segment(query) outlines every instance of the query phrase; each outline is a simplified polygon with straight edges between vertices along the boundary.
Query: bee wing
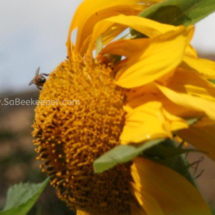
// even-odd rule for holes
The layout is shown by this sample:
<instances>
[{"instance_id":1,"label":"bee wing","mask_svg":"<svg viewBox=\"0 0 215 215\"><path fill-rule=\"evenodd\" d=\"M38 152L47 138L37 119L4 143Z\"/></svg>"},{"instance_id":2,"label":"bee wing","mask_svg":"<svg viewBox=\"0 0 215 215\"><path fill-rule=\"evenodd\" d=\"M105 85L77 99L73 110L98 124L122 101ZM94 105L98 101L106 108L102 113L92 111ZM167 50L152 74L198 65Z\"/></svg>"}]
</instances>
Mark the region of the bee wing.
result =
<instances>
[{"instance_id":1,"label":"bee wing","mask_svg":"<svg viewBox=\"0 0 215 215\"><path fill-rule=\"evenodd\" d=\"M43 75L48 76L50 75L46 73L42 73L39 75Z\"/></svg>"},{"instance_id":2,"label":"bee wing","mask_svg":"<svg viewBox=\"0 0 215 215\"><path fill-rule=\"evenodd\" d=\"M39 74L40 67L38 67L35 73L35 76L38 76Z\"/></svg>"},{"instance_id":3,"label":"bee wing","mask_svg":"<svg viewBox=\"0 0 215 215\"><path fill-rule=\"evenodd\" d=\"M38 67L35 73L35 77L30 81L29 85L36 83L35 82L36 77L40 75L39 74L40 67Z\"/></svg>"},{"instance_id":4,"label":"bee wing","mask_svg":"<svg viewBox=\"0 0 215 215\"><path fill-rule=\"evenodd\" d=\"M35 82L35 77L30 81L29 85L36 83Z\"/></svg>"}]
</instances>

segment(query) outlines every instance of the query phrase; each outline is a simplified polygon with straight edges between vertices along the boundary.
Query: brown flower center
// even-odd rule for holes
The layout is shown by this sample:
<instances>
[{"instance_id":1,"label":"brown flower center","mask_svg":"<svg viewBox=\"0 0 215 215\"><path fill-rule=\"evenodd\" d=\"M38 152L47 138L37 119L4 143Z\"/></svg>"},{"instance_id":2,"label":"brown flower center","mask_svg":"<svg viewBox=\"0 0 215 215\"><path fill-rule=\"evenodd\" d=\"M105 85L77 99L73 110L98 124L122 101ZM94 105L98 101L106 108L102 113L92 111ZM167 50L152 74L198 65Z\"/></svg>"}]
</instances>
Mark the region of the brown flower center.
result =
<instances>
[{"instance_id":1,"label":"brown flower center","mask_svg":"<svg viewBox=\"0 0 215 215\"><path fill-rule=\"evenodd\" d=\"M45 161L40 167L50 176L51 183L58 191L58 196L69 205L73 209L80 209L94 215L123 215L130 214L130 203L132 198L128 188L131 179L129 165L120 165L108 171L101 174L94 174L92 165L95 159L96 159L109 150L119 144L119 139L124 123L124 112L122 108L124 100L124 95L121 89L116 86L113 81L111 68L87 62L75 55L74 63L68 60L62 63L51 73L42 90L39 98L40 102L36 109L33 135L35 138L34 143L38 146L36 150L39 155L38 159Z\"/></svg>"}]
</instances>

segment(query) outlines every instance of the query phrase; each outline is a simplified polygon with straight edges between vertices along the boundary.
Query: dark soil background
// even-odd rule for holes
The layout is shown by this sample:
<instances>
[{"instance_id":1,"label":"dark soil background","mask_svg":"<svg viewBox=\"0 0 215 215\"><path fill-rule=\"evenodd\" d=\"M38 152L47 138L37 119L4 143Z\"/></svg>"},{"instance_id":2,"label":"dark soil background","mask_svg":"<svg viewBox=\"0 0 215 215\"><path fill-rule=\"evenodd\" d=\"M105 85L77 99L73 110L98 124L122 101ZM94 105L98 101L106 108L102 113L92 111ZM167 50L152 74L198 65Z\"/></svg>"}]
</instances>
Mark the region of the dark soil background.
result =
<instances>
[{"instance_id":1,"label":"dark soil background","mask_svg":"<svg viewBox=\"0 0 215 215\"><path fill-rule=\"evenodd\" d=\"M37 100L39 95L39 90L9 95L2 95L0 98L1 102L0 103L0 211L4 207L6 199L6 194L9 187L17 183L30 181L37 183L42 182L47 176L41 172L39 168L40 162L35 159L37 155L34 150L34 146L32 143L31 131L33 130L31 126L34 118L34 105L4 105L4 99L8 97L8 101L15 100L17 97L21 100ZM67 208L65 203L60 201L57 197L55 189L48 185L36 204L28 214L31 215L74 215L74 213Z\"/></svg>"}]
</instances>

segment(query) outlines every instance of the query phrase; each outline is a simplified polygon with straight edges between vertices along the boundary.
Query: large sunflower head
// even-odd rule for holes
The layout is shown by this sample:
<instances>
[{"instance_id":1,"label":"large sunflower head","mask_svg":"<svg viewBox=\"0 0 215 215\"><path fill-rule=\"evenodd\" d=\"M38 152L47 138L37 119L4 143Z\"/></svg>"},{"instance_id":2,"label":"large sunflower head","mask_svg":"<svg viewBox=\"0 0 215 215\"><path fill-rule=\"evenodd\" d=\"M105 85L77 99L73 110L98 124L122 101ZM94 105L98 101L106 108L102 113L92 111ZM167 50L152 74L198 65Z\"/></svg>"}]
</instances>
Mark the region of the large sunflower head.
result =
<instances>
[{"instance_id":1,"label":"large sunflower head","mask_svg":"<svg viewBox=\"0 0 215 215\"><path fill-rule=\"evenodd\" d=\"M191 27L165 25L154 21L136 16L139 12L160 1L138 1L130 0L100 1L85 0L77 10L71 24L67 41L68 59L61 63L49 76L41 91L38 105L35 111L35 116L33 136L35 137L34 143L37 147L38 159L44 161L40 168L50 176L51 184L58 190L58 196L72 208L93 215L163 214L172 191L166 197L165 202L155 190L155 182L151 183L147 178L156 177L156 170L152 175L148 174L154 168L173 178L178 184L182 180L188 191L192 190L195 199L190 198L189 191L186 198L179 196L180 201L172 205L173 209L187 201L192 201L207 211L207 207L197 191L190 187L182 176L176 175L166 168L158 166L142 158L115 167L101 174L95 174L93 170L93 162L112 148L121 144L143 144L152 139L161 138L173 138L177 130L188 128L187 118L196 117L200 119L205 119L209 124L215 120L214 95L208 92L215 92L215 88L205 79L213 77L209 72L212 67L208 66L203 72L200 67L205 63L199 59L195 51L189 44L195 28ZM129 26L144 35L140 38L129 36L119 39L114 39ZM76 44L71 43L71 33L77 28ZM161 189L160 193L165 193L167 189ZM164 183L167 181L165 177L160 183ZM145 176L145 181L141 178L141 174ZM201 91L204 87L206 93ZM145 165L145 170L140 164ZM150 208L152 204L156 208ZM96 48L97 54L93 53ZM196 68L195 62L199 63ZM143 183L150 186L145 187Z\"/></svg>"},{"instance_id":2,"label":"large sunflower head","mask_svg":"<svg viewBox=\"0 0 215 215\"><path fill-rule=\"evenodd\" d=\"M51 184L57 188L59 197L63 200L67 202L72 209L81 209L96 214L129 214L130 208L130 204L132 197L128 189L130 177L129 165L121 165L109 171L102 174L94 174L92 165L94 160L115 146L120 144L119 137L123 129L125 112L122 107L125 97L121 89L114 84L113 79L112 70L102 65L98 65L84 60L76 61L72 63L68 60L60 64L58 68L52 72L40 95L40 100L57 102L53 105L38 104L36 111L34 130L33 135L36 137L35 142L38 146L36 150L39 154L38 159L46 161L41 166L43 170L51 177Z\"/></svg>"}]
</instances>

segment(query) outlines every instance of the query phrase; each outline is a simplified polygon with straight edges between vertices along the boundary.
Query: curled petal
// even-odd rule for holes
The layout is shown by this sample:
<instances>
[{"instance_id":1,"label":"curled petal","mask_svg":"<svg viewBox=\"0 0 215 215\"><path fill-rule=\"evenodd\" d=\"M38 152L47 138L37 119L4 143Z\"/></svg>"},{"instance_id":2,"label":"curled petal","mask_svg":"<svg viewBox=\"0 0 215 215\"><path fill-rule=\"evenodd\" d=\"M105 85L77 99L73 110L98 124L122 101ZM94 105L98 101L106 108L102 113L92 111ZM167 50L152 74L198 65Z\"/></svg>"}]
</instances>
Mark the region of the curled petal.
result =
<instances>
[{"instance_id":1,"label":"curled petal","mask_svg":"<svg viewBox=\"0 0 215 215\"><path fill-rule=\"evenodd\" d=\"M187 46L187 37L191 30L181 27L178 31L165 33L154 38L149 41L149 45L145 48L145 47L140 51L136 53L133 53L133 55L125 64L123 68L119 71L119 75L117 77L116 84L122 87L126 88L130 88L137 87L147 84L156 80L167 74L172 72L181 62L183 58L186 46Z\"/></svg>"},{"instance_id":2,"label":"curled petal","mask_svg":"<svg viewBox=\"0 0 215 215\"><path fill-rule=\"evenodd\" d=\"M135 16L127 16L120 14L121 15L111 17L103 20L97 23L94 28L91 40L91 44L90 44L88 52L91 53L94 48L95 43L98 37L106 31L112 26L114 25L121 26L130 27L140 32L149 37L154 37L159 35L170 31L176 31L179 27L163 24L160 23L152 20L141 17Z\"/></svg>"},{"instance_id":3,"label":"curled petal","mask_svg":"<svg viewBox=\"0 0 215 215\"><path fill-rule=\"evenodd\" d=\"M130 15L137 15L140 11L159 1L148 1L149 3L148 5L143 3L146 1L139 0L141 1L131 0L98 0L93 2L93 4L91 0L84 0L80 5L76 11L72 21L70 27L68 35L67 45L68 51L68 55L71 54L71 35L72 31L76 28L78 28L77 36L77 40L75 46L75 50L78 51L81 49L82 44L89 35L91 35L93 28L97 22L103 19L121 14Z\"/></svg>"}]
</instances>

